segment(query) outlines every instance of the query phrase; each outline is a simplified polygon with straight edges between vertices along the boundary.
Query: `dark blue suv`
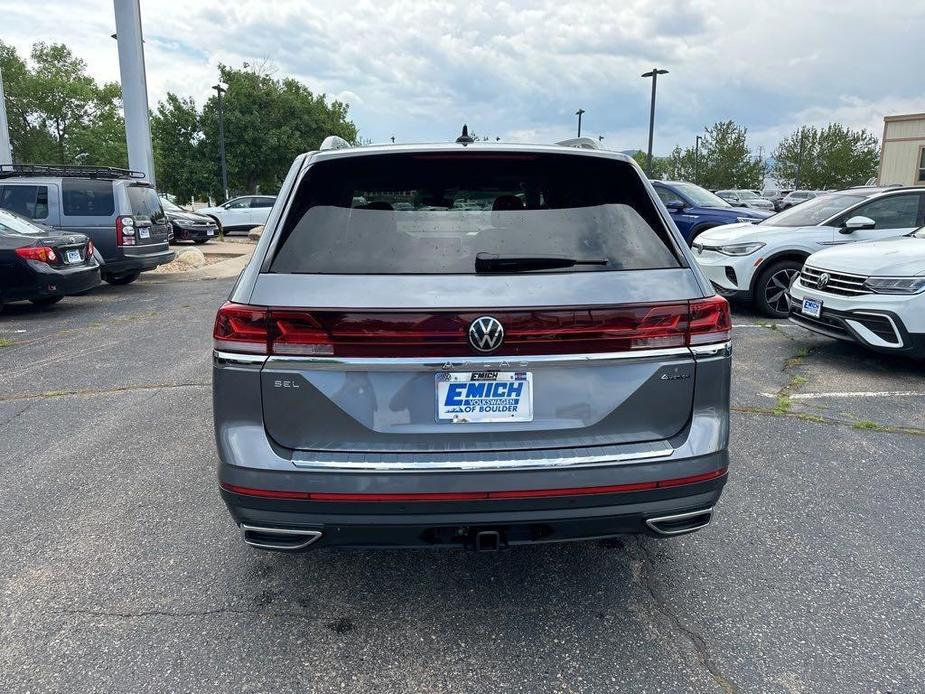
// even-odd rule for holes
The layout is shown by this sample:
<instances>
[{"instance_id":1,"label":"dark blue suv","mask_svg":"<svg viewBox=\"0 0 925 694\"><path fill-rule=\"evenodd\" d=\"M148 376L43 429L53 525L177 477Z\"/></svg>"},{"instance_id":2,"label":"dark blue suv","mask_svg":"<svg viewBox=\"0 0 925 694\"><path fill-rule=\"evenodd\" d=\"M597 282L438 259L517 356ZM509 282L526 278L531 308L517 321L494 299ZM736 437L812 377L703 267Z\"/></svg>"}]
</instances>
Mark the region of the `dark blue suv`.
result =
<instances>
[{"instance_id":1,"label":"dark blue suv","mask_svg":"<svg viewBox=\"0 0 925 694\"><path fill-rule=\"evenodd\" d=\"M691 244L696 236L706 230L717 226L739 222L757 222L772 215L767 212L732 206L724 200L695 184L684 182L660 181L650 181L684 238Z\"/></svg>"}]
</instances>

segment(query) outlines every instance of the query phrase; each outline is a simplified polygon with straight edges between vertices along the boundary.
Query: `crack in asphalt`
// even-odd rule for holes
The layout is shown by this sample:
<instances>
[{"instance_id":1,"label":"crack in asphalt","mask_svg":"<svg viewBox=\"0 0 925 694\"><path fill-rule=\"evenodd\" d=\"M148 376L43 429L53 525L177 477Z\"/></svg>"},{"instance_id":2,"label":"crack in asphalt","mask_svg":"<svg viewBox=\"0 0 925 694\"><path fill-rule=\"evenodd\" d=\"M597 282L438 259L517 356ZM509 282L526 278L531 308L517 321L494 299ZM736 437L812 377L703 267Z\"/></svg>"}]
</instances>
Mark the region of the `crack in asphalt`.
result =
<instances>
[{"instance_id":1,"label":"crack in asphalt","mask_svg":"<svg viewBox=\"0 0 925 694\"><path fill-rule=\"evenodd\" d=\"M643 543L644 539L640 536L633 536L637 547L643 556L641 578L639 582L653 603L655 610L667 620L675 631L684 636L691 645L701 666L705 668L718 687L726 694L738 694L739 688L721 669L713 659L705 640L700 634L691 628L684 625L679 618L664 600L660 598L656 589L654 578L649 568L652 564L652 555Z\"/></svg>"},{"instance_id":2,"label":"crack in asphalt","mask_svg":"<svg viewBox=\"0 0 925 694\"><path fill-rule=\"evenodd\" d=\"M36 404L35 402L30 402L22 409L4 421L0 423L0 427L3 427L11 423L20 417L24 414Z\"/></svg>"},{"instance_id":3,"label":"crack in asphalt","mask_svg":"<svg viewBox=\"0 0 925 694\"><path fill-rule=\"evenodd\" d=\"M847 426L857 429L858 420L849 420L798 412L776 412L770 408L743 406L732 406L730 410L737 413L752 414L773 417L786 417L818 424L824 424L834 426ZM878 433L899 434L905 434L917 436L925 436L925 429L910 427L900 427L877 424L876 428L871 430Z\"/></svg>"},{"instance_id":4,"label":"crack in asphalt","mask_svg":"<svg viewBox=\"0 0 925 694\"><path fill-rule=\"evenodd\" d=\"M26 400L37 400L71 396L100 395L109 395L127 392L139 392L186 388L204 388L211 387L211 383L203 383L191 382L189 383L141 385L137 386L128 386L106 389L84 389L52 391L41 393L0 396L0 402L6 402Z\"/></svg>"}]
</instances>

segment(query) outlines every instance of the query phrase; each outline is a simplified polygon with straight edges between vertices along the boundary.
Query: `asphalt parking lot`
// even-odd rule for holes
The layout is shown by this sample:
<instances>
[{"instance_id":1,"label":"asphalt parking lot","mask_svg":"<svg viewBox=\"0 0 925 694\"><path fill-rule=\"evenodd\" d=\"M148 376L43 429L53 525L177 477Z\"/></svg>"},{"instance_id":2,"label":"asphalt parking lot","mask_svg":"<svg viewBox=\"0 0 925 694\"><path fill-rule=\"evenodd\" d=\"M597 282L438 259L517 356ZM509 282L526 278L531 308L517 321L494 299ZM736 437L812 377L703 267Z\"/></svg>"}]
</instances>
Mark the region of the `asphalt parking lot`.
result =
<instances>
[{"instance_id":1,"label":"asphalt parking lot","mask_svg":"<svg viewBox=\"0 0 925 694\"><path fill-rule=\"evenodd\" d=\"M873 355L737 309L735 317L734 403L731 475L715 523L702 532L669 541L632 537L608 542L522 548L499 553L322 551L301 555L264 554L242 545L217 493L210 399L210 329L214 312L233 281L155 282L147 278L129 287L108 287L45 310L17 304L0 313L0 610L0 657L3 691L376 692L911 692L925 689L925 526L921 517L925 481L925 364Z\"/></svg>"}]
</instances>

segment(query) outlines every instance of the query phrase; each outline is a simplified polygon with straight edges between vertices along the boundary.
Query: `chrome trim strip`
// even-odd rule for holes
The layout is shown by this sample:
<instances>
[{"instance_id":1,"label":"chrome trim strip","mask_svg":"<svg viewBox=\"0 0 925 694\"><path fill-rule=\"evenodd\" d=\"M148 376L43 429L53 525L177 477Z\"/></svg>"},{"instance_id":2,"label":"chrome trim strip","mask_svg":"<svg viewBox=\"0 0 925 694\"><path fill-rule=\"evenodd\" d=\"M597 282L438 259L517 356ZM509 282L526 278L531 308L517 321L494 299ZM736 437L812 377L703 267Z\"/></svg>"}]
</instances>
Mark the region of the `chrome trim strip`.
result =
<instances>
[{"instance_id":1,"label":"chrome trim strip","mask_svg":"<svg viewBox=\"0 0 925 694\"><path fill-rule=\"evenodd\" d=\"M226 352L217 350L213 350L213 360L216 365L263 365L266 361L268 357L266 355Z\"/></svg>"},{"instance_id":2,"label":"chrome trim strip","mask_svg":"<svg viewBox=\"0 0 925 694\"><path fill-rule=\"evenodd\" d=\"M646 525L652 530L660 535L671 536L689 533L704 528L711 522L714 511L714 507L673 515L645 519ZM698 516L703 514L707 514L707 518L705 522L697 525L676 530L665 530L658 528L656 524L662 522L670 522Z\"/></svg>"},{"instance_id":3,"label":"chrome trim strip","mask_svg":"<svg viewBox=\"0 0 925 694\"><path fill-rule=\"evenodd\" d=\"M245 524L241 524L242 537L244 542L251 546L263 549L283 550L292 551L303 549L319 539L322 535L321 531L298 529L288 529L259 527ZM281 538L292 538L299 537L306 538L302 542L292 545L277 545L252 541L247 538L247 533L250 531L271 535L276 535Z\"/></svg>"},{"instance_id":4,"label":"chrome trim strip","mask_svg":"<svg viewBox=\"0 0 925 694\"><path fill-rule=\"evenodd\" d=\"M712 356L716 356L720 355L727 356L731 355L732 344L730 340L723 343L690 346L690 350L695 357Z\"/></svg>"},{"instance_id":5,"label":"chrome trim strip","mask_svg":"<svg viewBox=\"0 0 925 694\"><path fill-rule=\"evenodd\" d=\"M357 370L402 370L406 369L438 371L492 369L518 369L549 366L562 366L613 361L636 360L676 356L692 356L689 347L673 347L669 348L611 353L585 354L539 355L496 357L472 355L468 356L436 358L431 357L391 358L351 358L274 355L266 358L266 366L296 366L301 365L314 369Z\"/></svg>"},{"instance_id":6,"label":"chrome trim strip","mask_svg":"<svg viewBox=\"0 0 925 694\"><path fill-rule=\"evenodd\" d=\"M296 459L292 460L293 465L301 470L348 471L443 471L454 470L477 471L500 470L536 470L553 468L597 466L633 461L647 460L671 456L674 452L673 448L665 447L658 449L606 454L562 456L543 458L527 458L515 457L521 452L511 451L512 459L507 461L499 460L425 461L415 462L406 460L384 461L371 461L367 460L347 461L318 459L301 461ZM504 451L497 454L504 455Z\"/></svg>"}]
</instances>

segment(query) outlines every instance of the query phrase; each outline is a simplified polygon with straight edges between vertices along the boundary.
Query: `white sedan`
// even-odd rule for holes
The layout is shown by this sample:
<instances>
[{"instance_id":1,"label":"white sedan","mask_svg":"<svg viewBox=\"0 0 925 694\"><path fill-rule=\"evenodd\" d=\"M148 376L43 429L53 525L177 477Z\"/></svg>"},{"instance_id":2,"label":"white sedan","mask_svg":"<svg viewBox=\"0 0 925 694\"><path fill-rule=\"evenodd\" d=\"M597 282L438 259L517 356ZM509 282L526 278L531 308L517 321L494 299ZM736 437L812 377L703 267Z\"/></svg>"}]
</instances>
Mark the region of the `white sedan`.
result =
<instances>
[{"instance_id":1,"label":"white sedan","mask_svg":"<svg viewBox=\"0 0 925 694\"><path fill-rule=\"evenodd\" d=\"M198 209L195 213L213 218L224 232L237 231L248 231L255 227L265 224L275 201L275 196L249 195L234 198L218 206Z\"/></svg>"},{"instance_id":2,"label":"white sedan","mask_svg":"<svg viewBox=\"0 0 925 694\"><path fill-rule=\"evenodd\" d=\"M807 257L826 247L887 238L910 232L925 223L925 191L920 188L860 188L824 195L754 224L736 224L717 227L701 233L693 242L694 256L702 269L719 293L751 302L764 314L776 318L787 318L790 308L788 290Z\"/></svg>"},{"instance_id":3,"label":"white sedan","mask_svg":"<svg viewBox=\"0 0 925 694\"><path fill-rule=\"evenodd\" d=\"M799 277L791 287L792 306L791 321L808 329L838 339L852 341L877 351L907 354L925 358L925 227L908 236L823 250L809 257Z\"/></svg>"}]
</instances>

